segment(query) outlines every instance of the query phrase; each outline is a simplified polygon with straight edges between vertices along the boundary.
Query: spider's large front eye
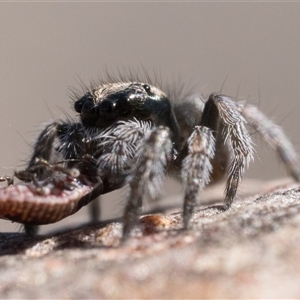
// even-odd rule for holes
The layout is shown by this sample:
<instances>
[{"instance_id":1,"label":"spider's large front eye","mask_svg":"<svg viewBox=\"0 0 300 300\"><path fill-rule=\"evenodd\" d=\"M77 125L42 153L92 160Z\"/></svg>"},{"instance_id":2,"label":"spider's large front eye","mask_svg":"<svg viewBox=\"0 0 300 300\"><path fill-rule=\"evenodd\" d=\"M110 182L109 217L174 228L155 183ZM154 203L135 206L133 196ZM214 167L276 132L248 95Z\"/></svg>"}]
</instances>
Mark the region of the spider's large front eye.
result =
<instances>
[{"instance_id":1,"label":"spider's large front eye","mask_svg":"<svg viewBox=\"0 0 300 300\"><path fill-rule=\"evenodd\" d=\"M117 103L114 101L109 100L106 100L102 101L98 109L100 115L102 115L111 114L116 108Z\"/></svg>"},{"instance_id":2,"label":"spider's large front eye","mask_svg":"<svg viewBox=\"0 0 300 300\"><path fill-rule=\"evenodd\" d=\"M130 113L131 109L129 104L129 100L125 97L119 97L121 98L103 100L100 104L98 108L98 114L103 117L111 119L111 118L115 118L118 116L124 116Z\"/></svg>"}]
</instances>

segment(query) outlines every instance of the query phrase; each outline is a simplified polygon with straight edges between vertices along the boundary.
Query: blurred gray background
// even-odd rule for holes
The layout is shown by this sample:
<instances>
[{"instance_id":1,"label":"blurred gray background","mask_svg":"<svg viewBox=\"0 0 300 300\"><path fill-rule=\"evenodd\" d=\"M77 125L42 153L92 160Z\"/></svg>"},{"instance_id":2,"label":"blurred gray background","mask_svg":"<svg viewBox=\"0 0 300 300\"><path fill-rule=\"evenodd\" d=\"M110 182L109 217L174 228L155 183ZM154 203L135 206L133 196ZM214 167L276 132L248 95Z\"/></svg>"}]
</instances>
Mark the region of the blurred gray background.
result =
<instances>
[{"instance_id":1,"label":"blurred gray background","mask_svg":"<svg viewBox=\"0 0 300 300\"><path fill-rule=\"evenodd\" d=\"M74 116L68 96L70 87L79 87L79 79L86 83L104 74L106 68L114 72L119 69L141 69L142 65L146 70L160 73L168 81L196 82L204 95L220 90L223 84L223 93L245 99L256 105L269 116L283 127L299 150L299 133L300 36L300 3L156 3L114 3L0 3L0 133L1 141L0 164L0 174L12 174L14 169L23 167L32 150L31 146L43 123L53 119L64 118L64 112ZM254 139L258 146L255 162L247 173L247 177L262 179L285 176L285 170L271 150L266 149L259 139ZM117 216L122 210L123 191L118 191L103 198L103 218ZM18 226L7 221L0 221L0 230L19 230ZM86 220L83 212L66 220L67 224L75 224ZM169 196L180 192L180 188L168 188L166 192ZM112 198L116 200L113 205L107 206Z\"/></svg>"}]
</instances>

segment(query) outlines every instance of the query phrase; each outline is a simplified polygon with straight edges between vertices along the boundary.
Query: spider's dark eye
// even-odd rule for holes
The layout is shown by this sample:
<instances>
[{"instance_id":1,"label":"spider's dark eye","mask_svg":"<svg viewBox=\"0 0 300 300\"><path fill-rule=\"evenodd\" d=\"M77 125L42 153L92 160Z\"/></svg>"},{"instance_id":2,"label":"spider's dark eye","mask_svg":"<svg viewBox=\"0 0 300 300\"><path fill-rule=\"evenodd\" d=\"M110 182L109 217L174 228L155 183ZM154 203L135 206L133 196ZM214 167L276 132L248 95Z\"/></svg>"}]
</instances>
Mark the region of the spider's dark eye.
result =
<instances>
[{"instance_id":1,"label":"spider's dark eye","mask_svg":"<svg viewBox=\"0 0 300 300\"><path fill-rule=\"evenodd\" d=\"M83 103L82 99L78 100L74 103L74 108L77 113L81 113L82 109L84 103Z\"/></svg>"},{"instance_id":2,"label":"spider's dark eye","mask_svg":"<svg viewBox=\"0 0 300 300\"><path fill-rule=\"evenodd\" d=\"M101 114L109 114L114 112L116 108L116 102L109 100L104 100L99 106L98 110L100 113Z\"/></svg>"},{"instance_id":3,"label":"spider's dark eye","mask_svg":"<svg viewBox=\"0 0 300 300\"><path fill-rule=\"evenodd\" d=\"M90 103L93 104L93 99L91 95L89 94L85 94L82 98L78 99L74 104L74 108L77 113L81 113L83 109L83 107L87 106L86 103Z\"/></svg>"},{"instance_id":4,"label":"spider's dark eye","mask_svg":"<svg viewBox=\"0 0 300 300\"><path fill-rule=\"evenodd\" d=\"M145 90L148 94L151 92L151 89L149 85L146 84L144 85L143 86Z\"/></svg>"}]
</instances>

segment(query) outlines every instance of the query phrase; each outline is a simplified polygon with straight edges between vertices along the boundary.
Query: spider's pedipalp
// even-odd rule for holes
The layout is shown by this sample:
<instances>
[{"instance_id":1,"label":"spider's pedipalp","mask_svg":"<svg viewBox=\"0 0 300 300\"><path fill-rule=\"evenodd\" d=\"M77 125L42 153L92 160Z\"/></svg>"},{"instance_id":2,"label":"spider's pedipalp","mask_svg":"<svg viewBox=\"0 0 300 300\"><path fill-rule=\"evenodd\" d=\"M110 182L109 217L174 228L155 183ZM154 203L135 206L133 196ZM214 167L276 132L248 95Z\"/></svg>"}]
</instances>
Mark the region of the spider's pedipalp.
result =
<instances>
[{"instance_id":1,"label":"spider's pedipalp","mask_svg":"<svg viewBox=\"0 0 300 300\"><path fill-rule=\"evenodd\" d=\"M130 190L124 213L124 219L123 236L126 237L135 223L142 208L142 198L147 190L152 198L155 198L159 196L165 174L166 168L172 157L172 143L169 129L163 126L159 126L153 130L145 140L143 145L140 149L136 156L136 166L133 170L129 183Z\"/></svg>"},{"instance_id":2,"label":"spider's pedipalp","mask_svg":"<svg viewBox=\"0 0 300 300\"><path fill-rule=\"evenodd\" d=\"M231 205L236 193L242 175L252 159L254 150L250 136L245 126L246 121L245 120L239 111L238 106L234 101L224 95L216 94L211 94L207 102L206 102L201 121L201 125L206 126L214 130L216 135L219 134L219 129L221 129L224 141L224 144L228 142L232 152L232 158L229 166L225 191L225 208L228 209Z\"/></svg>"},{"instance_id":3,"label":"spider's pedipalp","mask_svg":"<svg viewBox=\"0 0 300 300\"><path fill-rule=\"evenodd\" d=\"M185 189L184 194L184 212L183 214L184 228L188 228L189 222L200 191L209 183L212 170L211 160L214 156L215 150L215 139L210 129L206 127L196 126L193 132L187 141L186 147L188 148L188 155L183 159L182 164L181 175Z\"/></svg>"},{"instance_id":4,"label":"spider's pedipalp","mask_svg":"<svg viewBox=\"0 0 300 300\"><path fill-rule=\"evenodd\" d=\"M135 120L124 121L120 121L116 124L98 133L94 138L97 144L97 151L99 152L99 156L97 159L97 165L100 170L109 170L109 172L118 176L122 176L128 173L134 162L133 160L142 143L143 138L151 129L151 122L146 122Z\"/></svg>"},{"instance_id":5,"label":"spider's pedipalp","mask_svg":"<svg viewBox=\"0 0 300 300\"><path fill-rule=\"evenodd\" d=\"M281 159L285 165L287 170L296 181L300 181L300 167L299 158L297 153L292 144L286 135L281 127L275 124L264 114L256 107L252 105L245 105L247 106L240 105L240 109L241 113L245 118L250 125L261 135L268 145L270 145L273 149L277 151Z\"/></svg>"}]
</instances>

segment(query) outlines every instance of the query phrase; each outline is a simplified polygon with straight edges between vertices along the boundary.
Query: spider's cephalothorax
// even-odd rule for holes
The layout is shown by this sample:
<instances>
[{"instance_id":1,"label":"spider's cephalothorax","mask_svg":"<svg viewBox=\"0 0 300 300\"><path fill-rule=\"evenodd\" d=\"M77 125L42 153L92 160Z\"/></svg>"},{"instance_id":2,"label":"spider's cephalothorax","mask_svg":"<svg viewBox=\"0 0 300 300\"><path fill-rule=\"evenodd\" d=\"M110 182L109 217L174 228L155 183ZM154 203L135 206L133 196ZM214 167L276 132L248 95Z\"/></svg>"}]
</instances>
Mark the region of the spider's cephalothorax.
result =
<instances>
[{"instance_id":1,"label":"spider's cephalothorax","mask_svg":"<svg viewBox=\"0 0 300 300\"><path fill-rule=\"evenodd\" d=\"M154 199L159 196L164 175L169 174L182 181L184 188L183 224L186 229L189 225L191 216L201 190L211 181L216 182L227 174L225 192L225 210L230 207L235 196L242 175L253 157L253 144L246 128L246 123L256 129L271 146L278 151L289 172L298 181L300 177L300 169L297 155L293 147L281 129L272 122L254 106L241 104L222 94L211 94L207 100L197 95L192 95L170 101L170 96L150 84L132 81L105 83L88 91L82 96L75 99L74 108L80 117L80 121L59 121L47 125L38 138L27 169L16 173L21 180L32 182L38 189L34 192L40 200L33 203L37 208L44 195L59 198L57 190L70 191L77 191L79 195L76 200L70 200L64 207L64 213L58 214L50 203L47 211L47 200L43 210L32 213L30 218L10 207L4 208L1 216L27 224L43 224L53 222L73 213L100 195L119 188L126 184L130 187L124 214L124 223L123 232L125 237L137 220L142 207L142 198L146 192ZM59 216L50 218L50 208ZM72 175L70 170L77 171L76 176ZM82 189L87 186L91 189L87 190Z\"/></svg>"},{"instance_id":2,"label":"spider's cephalothorax","mask_svg":"<svg viewBox=\"0 0 300 300\"><path fill-rule=\"evenodd\" d=\"M133 119L142 120L148 120L157 126L162 125L177 131L176 125L173 114L170 102L166 94L155 87L144 83L132 82L134 83L115 83L105 84L100 87L89 92L75 102L74 107L76 112L80 114L81 121L83 125L89 127L106 128L113 124L117 121Z\"/></svg>"}]
</instances>

